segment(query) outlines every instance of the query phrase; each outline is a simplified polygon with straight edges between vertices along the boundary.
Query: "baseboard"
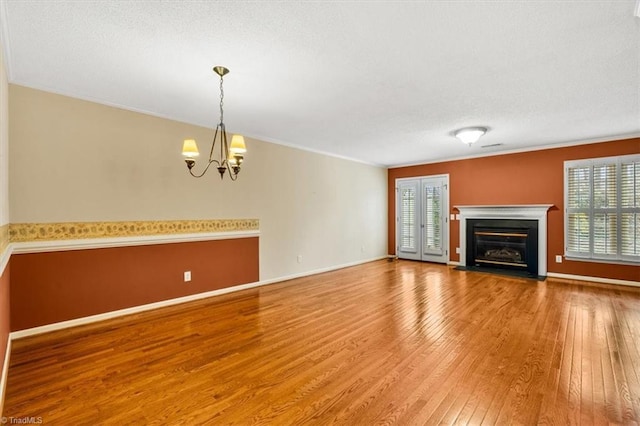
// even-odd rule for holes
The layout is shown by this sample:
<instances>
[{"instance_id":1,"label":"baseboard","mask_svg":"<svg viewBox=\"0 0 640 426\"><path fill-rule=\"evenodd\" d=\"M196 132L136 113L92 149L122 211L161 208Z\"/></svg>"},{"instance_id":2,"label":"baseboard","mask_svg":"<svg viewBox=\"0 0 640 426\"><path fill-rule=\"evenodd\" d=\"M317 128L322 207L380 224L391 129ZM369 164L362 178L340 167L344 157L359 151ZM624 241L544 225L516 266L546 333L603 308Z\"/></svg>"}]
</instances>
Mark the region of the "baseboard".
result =
<instances>
[{"instance_id":1,"label":"baseboard","mask_svg":"<svg viewBox=\"0 0 640 426\"><path fill-rule=\"evenodd\" d=\"M627 286L640 287L640 282L636 281L631 281L616 279L611 279L607 278L586 276L566 274L558 273L548 272L546 277L553 278L557 278L573 280L586 281L607 284L623 285Z\"/></svg>"},{"instance_id":2,"label":"baseboard","mask_svg":"<svg viewBox=\"0 0 640 426\"><path fill-rule=\"evenodd\" d=\"M385 256L381 256L370 259L352 262L314 270L290 275L267 280L259 281L263 284L270 284L289 280L318 274L346 268L387 258L386 254Z\"/></svg>"},{"instance_id":3,"label":"baseboard","mask_svg":"<svg viewBox=\"0 0 640 426\"><path fill-rule=\"evenodd\" d=\"M9 366L11 350L11 338L12 337L8 336L6 349L4 358L4 362L2 371L2 375L0 378L0 415L2 415L4 406L5 396L5 392L7 383Z\"/></svg>"},{"instance_id":4,"label":"baseboard","mask_svg":"<svg viewBox=\"0 0 640 426\"><path fill-rule=\"evenodd\" d=\"M447 265L452 266L459 266L461 265L459 261L449 261L448 263L447 261Z\"/></svg>"},{"instance_id":5,"label":"baseboard","mask_svg":"<svg viewBox=\"0 0 640 426\"><path fill-rule=\"evenodd\" d=\"M18 339L92 323L160 308L203 299L262 286L289 280L345 268L386 258L386 256L382 256L371 259L353 262L282 277L250 283L235 286L192 295L152 303L94 315L31 328L23 330L15 331L10 333L10 340Z\"/></svg>"},{"instance_id":6,"label":"baseboard","mask_svg":"<svg viewBox=\"0 0 640 426\"><path fill-rule=\"evenodd\" d=\"M9 337L13 340L45 333L69 328L93 323L119 317L179 304L198 300L264 285L261 281L240 285L187 296L152 303L89 316L66 321L59 322L22 330L11 332Z\"/></svg>"}]
</instances>

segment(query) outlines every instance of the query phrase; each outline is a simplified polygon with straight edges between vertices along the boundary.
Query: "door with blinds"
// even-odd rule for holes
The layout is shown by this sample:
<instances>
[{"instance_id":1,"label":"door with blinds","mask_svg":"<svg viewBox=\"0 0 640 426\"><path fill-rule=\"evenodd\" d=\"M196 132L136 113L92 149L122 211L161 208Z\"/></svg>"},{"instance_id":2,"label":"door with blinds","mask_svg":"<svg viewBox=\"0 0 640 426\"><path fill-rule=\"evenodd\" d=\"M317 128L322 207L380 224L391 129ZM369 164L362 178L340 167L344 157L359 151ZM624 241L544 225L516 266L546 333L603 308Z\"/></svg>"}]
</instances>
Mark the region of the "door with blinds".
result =
<instances>
[{"instance_id":1,"label":"door with blinds","mask_svg":"<svg viewBox=\"0 0 640 426\"><path fill-rule=\"evenodd\" d=\"M396 204L396 249L398 258L446 263L449 259L448 246L449 228L448 215L448 175L407 179L397 179L396 184L397 199Z\"/></svg>"}]
</instances>

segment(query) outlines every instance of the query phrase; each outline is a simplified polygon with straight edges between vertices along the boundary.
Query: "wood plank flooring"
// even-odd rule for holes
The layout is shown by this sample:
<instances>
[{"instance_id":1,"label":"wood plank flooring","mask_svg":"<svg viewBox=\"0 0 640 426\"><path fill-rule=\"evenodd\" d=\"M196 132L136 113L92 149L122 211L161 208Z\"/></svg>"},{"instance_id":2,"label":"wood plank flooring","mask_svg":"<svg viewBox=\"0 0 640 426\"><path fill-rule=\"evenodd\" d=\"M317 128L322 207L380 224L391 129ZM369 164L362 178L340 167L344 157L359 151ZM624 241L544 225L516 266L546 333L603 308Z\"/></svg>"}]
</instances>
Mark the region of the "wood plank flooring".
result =
<instances>
[{"instance_id":1,"label":"wood plank flooring","mask_svg":"<svg viewBox=\"0 0 640 426\"><path fill-rule=\"evenodd\" d=\"M550 280L544 282L456 270L445 266L409 261L379 261L355 267L14 341L3 416L12 417L40 417L46 425L123 424L342 424L347 425L412 424L637 424L640 420L640 289Z\"/></svg>"}]
</instances>

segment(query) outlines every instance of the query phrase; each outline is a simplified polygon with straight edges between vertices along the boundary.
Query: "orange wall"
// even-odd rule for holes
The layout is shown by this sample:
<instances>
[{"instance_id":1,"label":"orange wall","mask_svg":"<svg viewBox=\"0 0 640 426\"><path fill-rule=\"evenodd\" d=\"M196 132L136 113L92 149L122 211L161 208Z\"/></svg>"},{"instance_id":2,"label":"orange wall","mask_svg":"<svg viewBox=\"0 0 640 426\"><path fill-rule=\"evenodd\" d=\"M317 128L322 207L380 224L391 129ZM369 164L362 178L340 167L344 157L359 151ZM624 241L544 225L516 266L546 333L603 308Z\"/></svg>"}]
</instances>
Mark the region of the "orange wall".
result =
<instances>
[{"instance_id":1,"label":"orange wall","mask_svg":"<svg viewBox=\"0 0 640 426\"><path fill-rule=\"evenodd\" d=\"M255 237L223 240L53 252L11 255L11 330L15 331L165 300L258 281L259 277L259 239ZM192 281L188 283L183 282L183 273L186 269L192 271ZM7 313L9 305L0 292L0 303L5 302ZM9 280L2 278L3 289L9 287ZM0 332L4 332L3 324L0 317Z\"/></svg>"},{"instance_id":2,"label":"orange wall","mask_svg":"<svg viewBox=\"0 0 640 426\"><path fill-rule=\"evenodd\" d=\"M564 161L589 158L634 154L640 153L640 138L535 151L389 169L388 174L388 254L395 254L395 179L400 178L445 174L449 174L450 192L450 213L457 213L453 206L460 205L540 204L554 204L548 214L548 249L547 264L550 272L636 281L640 281L640 267L627 265L615 265L564 260L561 264L555 263L555 255L562 255L564 251L564 220L563 215L564 201ZM459 261L459 256L455 252L455 248L459 246L459 221L450 221L450 252L452 261Z\"/></svg>"},{"instance_id":3,"label":"orange wall","mask_svg":"<svg viewBox=\"0 0 640 426\"><path fill-rule=\"evenodd\" d=\"M4 367L4 359L10 331L10 263L5 267L4 271L0 277L0 372ZM1 407L2 402L0 402Z\"/></svg>"}]
</instances>

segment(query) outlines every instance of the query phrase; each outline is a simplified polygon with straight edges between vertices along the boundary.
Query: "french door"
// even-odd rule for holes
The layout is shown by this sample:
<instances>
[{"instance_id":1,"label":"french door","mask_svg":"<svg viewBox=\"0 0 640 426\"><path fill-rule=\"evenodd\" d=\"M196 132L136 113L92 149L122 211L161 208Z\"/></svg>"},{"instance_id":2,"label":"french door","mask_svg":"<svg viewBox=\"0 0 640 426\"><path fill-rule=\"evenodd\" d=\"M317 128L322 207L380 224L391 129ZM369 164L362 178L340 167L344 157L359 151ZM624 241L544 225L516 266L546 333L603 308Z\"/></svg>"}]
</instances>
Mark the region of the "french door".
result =
<instances>
[{"instance_id":1,"label":"french door","mask_svg":"<svg viewBox=\"0 0 640 426\"><path fill-rule=\"evenodd\" d=\"M396 206L396 253L399 258L445 263L449 262L449 227L448 214L449 208L448 175L436 176L396 180L396 191L397 195Z\"/></svg>"}]
</instances>

